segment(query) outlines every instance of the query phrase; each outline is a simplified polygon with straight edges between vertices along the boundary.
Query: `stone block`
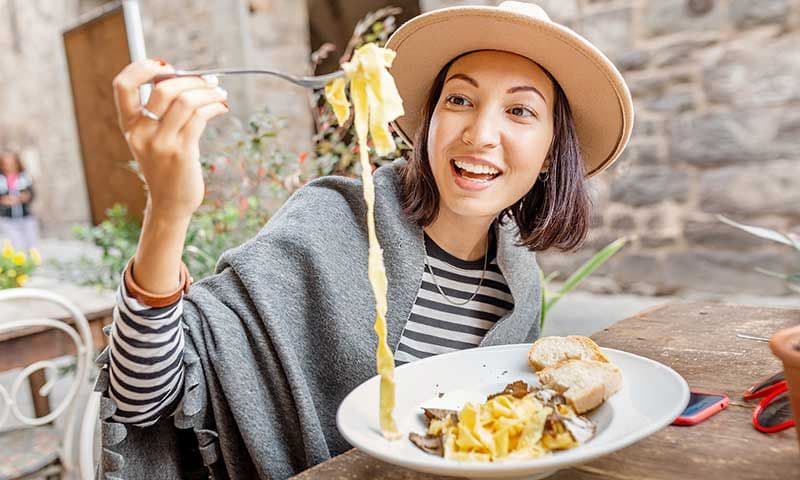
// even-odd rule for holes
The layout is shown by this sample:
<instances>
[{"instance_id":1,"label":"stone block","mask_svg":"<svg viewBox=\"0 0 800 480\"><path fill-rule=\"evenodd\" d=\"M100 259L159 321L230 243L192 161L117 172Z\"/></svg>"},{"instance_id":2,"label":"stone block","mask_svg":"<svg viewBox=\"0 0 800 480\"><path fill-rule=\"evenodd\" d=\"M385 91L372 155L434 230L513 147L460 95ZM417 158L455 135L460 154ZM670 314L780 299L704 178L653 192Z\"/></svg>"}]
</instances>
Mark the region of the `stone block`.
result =
<instances>
[{"instance_id":1,"label":"stone block","mask_svg":"<svg viewBox=\"0 0 800 480\"><path fill-rule=\"evenodd\" d=\"M731 21L737 27L742 28L775 23L784 23L787 19L791 6L789 0L732 0L729 7Z\"/></svg>"},{"instance_id":2,"label":"stone block","mask_svg":"<svg viewBox=\"0 0 800 480\"><path fill-rule=\"evenodd\" d=\"M623 214L621 215L615 216L611 219L610 226L612 230L619 231L624 231L626 232L634 230L636 225L635 220L633 216L629 214Z\"/></svg>"},{"instance_id":3,"label":"stone block","mask_svg":"<svg viewBox=\"0 0 800 480\"><path fill-rule=\"evenodd\" d=\"M613 57L615 53L629 50L632 43L631 19L632 13L631 8L619 8L621 9L606 10L587 15L583 19L582 34L591 42L607 55Z\"/></svg>"},{"instance_id":4,"label":"stone block","mask_svg":"<svg viewBox=\"0 0 800 480\"><path fill-rule=\"evenodd\" d=\"M701 248L731 250L748 250L757 249L765 246L768 242L716 220L706 222L694 221L687 222L684 228L684 236L691 249Z\"/></svg>"},{"instance_id":5,"label":"stone block","mask_svg":"<svg viewBox=\"0 0 800 480\"><path fill-rule=\"evenodd\" d=\"M700 182L700 207L705 212L743 215L782 215L797 216L800 211L800 175L798 171L800 160L780 160L743 167L731 166L703 172Z\"/></svg>"},{"instance_id":6,"label":"stone block","mask_svg":"<svg viewBox=\"0 0 800 480\"><path fill-rule=\"evenodd\" d=\"M783 105L789 102L800 101L800 84L797 80L797 73L800 69L800 31L788 35L740 44L717 55L708 55L703 64L703 85L707 99L712 103L729 104L739 108L750 107L762 107L770 105Z\"/></svg>"},{"instance_id":7,"label":"stone block","mask_svg":"<svg viewBox=\"0 0 800 480\"><path fill-rule=\"evenodd\" d=\"M704 49L715 44L720 40L715 35L710 38L683 38L671 44L654 49L651 55L651 66L658 68L691 63L702 53Z\"/></svg>"},{"instance_id":8,"label":"stone block","mask_svg":"<svg viewBox=\"0 0 800 480\"><path fill-rule=\"evenodd\" d=\"M668 112L675 114L695 109L695 94L690 88L675 88L667 91L662 94L652 98L646 102L646 106L647 110L658 113Z\"/></svg>"},{"instance_id":9,"label":"stone block","mask_svg":"<svg viewBox=\"0 0 800 480\"><path fill-rule=\"evenodd\" d=\"M613 59L615 64L619 70L623 72L627 71L640 70L646 68L652 55L647 51L643 50L628 50L615 55Z\"/></svg>"},{"instance_id":10,"label":"stone block","mask_svg":"<svg viewBox=\"0 0 800 480\"><path fill-rule=\"evenodd\" d=\"M651 37L682 32L704 32L721 29L725 23L724 9L716 2L709 0L702 2L694 2L694 4L705 4L706 8L691 9L693 3L685 0L662 0L652 1L646 2L643 14L643 28L645 35Z\"/></svg>"},{"instance_id":11,"label":"stone block","mask_svg":"<svg viewBox=\"0 0 800 480\"><path fill-rule=\"evenodd\" d=\"M611 273L610 275L614 280L623 285L627 285L640 282L651 283L657 283L659 279L655 276L661 271L661 263L658 258L652 255L637 253L626 253L622 250L618 255L609 260L608 264Z\"/></svg>"},{"instance_id":12,"label":"stone block","mask_svg":"<svg viewBox=\"0 0 800 480\"><path fill-rule=\"evenodd\" d=\"M611 186L611 200L633 206L638 207L656 204L663 201L670 200L680 203L687 199L689 187L689 178L685 171L676 170L667 166L638 166L630 171L627 175L616 178Z\"/></svg>"},{"instance_id":13,"label":"stone block","mask_svg":"<svg viewBox=\"0 0 800 480\"><path fill-rule=\"evenodd\" d=\"M671 253L666 257L663 272L663 285L668 288L690 291L747 294L781 295L786 293L787 289L783 282L755 271L755 266L778 271L786 271L790 253L783 255L771 252L725 251L697 249L688 251Z\"/></svg>"},{"instance_id":14,"label":"stone block","mask_svg":"<svg viewBox=\"0 0 800 480\"><path fill-rule=\"evenodd\" d=\"M715 165L761 163L770 160L784 158L795 158L797 154L797 138L796 133L800 128L800 113L794 108L788 107L782 108L743 109L732 111L709 111L702 113L682 115L671 120L669 147L670 161L684 162L707 168Z\"/></svg>"}]
</instances>

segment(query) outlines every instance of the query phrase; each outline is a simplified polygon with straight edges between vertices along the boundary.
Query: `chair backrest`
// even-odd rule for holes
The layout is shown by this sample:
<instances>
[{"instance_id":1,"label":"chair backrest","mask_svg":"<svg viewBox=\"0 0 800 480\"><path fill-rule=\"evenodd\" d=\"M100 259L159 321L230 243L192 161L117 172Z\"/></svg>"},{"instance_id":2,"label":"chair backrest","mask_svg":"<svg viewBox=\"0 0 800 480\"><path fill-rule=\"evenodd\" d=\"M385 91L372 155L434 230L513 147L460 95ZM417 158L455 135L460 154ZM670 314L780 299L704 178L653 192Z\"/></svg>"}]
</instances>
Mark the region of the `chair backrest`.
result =
<instances>
[{"instance_id":1,"label":"chair backrest","mask_svg":"<svg viewBox=\"0 0 800 480\"><path fill-rule=\"evenodd\" d=\"M86 452L92 452L92 447L83 444L86 438L93 438L95 424L94 420L97 416L98 400L89 383L89 378L93 361L93 341L88 321L81 311L69 300L53 292L30 288L15 288L0 291L0 301L37 300L57 305L68 314L71 324L61 320L49 318L35 318L20 320L0 319L0 335L16 330L34 327L41 327L60 330L71 340L75 347L77 362L74 379L63 400L44 417L31 417L24 414L20 409L16 401L22 388L28 386L28 377L33 373L42 369L56 370L56 366L52 359L37 361L22 369L16 377L9 392L0 384L0 430L11 416L25 425L32 426L44 425L64 416L65 420L64 439L62 446L61 461L65 469L71 471L79 470L80 478L91 478L92 474L86 475L84 471L87 467ZM56 380L55 375L50 378L40 390L40 395L45 396L49 395ZM78 399L88 398L85 404L79 404ZM76 426L83 431L77 437L75 430ZM91 430L91 434L86 433L87 428ZM88 464L93 463L89 457ZM81 420L76 422L76 416Z\"/></svg>"}]
</instances>

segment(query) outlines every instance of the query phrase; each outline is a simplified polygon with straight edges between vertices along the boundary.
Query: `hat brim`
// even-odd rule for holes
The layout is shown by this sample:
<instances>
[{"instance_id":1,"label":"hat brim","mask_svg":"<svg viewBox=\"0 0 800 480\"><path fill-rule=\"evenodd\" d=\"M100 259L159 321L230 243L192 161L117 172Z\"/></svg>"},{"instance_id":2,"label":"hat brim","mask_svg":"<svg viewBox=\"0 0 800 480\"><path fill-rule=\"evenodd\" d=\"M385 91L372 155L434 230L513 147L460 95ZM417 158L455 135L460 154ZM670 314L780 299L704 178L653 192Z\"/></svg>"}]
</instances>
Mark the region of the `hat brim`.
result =
<instances>
[{"instance_id":1,"label":"hat brim","mask_svg":"<svg viewBox=\"0 0 800 480\"><path fill-rule=\"evenodd\" d=\"M397 53L390 70L403 100L405 113L394 122L395 129L409 145L413 145L414 135L421 121L424 104L435 77L450 60L463 53L478 50L498 50L511 52L531 59L548 71L558 82L568 99L588 176L593 176L607 168L618 158L630 138L633 122L633 108L630 93L620 73L609 59L588 41L573 31L556 23L493 7L465 6L435 10L411 19L396 30L385 45Z\"/></svg>"}]
</instances>

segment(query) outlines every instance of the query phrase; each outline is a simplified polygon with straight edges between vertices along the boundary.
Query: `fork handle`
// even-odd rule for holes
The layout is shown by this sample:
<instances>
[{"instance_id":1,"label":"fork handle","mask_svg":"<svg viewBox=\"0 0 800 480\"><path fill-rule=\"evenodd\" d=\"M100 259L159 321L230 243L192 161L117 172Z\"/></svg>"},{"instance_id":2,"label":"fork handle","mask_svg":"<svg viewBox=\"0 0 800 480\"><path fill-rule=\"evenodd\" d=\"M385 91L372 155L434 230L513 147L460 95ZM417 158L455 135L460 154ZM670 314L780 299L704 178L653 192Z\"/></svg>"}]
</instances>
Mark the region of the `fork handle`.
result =
<instances>
[{"instance_id":1,"label":"fork handle","mask_svg":"<svg viewBox=\"0 0 800 480\"><path fill-rule=\"evenodd\" d=\"M177 70L173 73L158 75L151 80L154 84L164 80L179 77L183 77L211 75L215 75L219 76L241 74L250 74L257 73L277 75L286 78L288 76L280 72L261 69L256 70L252 69L239 69L222 68L218 69L192 70Z\"/></svg>"},{"instance_id":2,"label":"fork handle","mask_svg":"<svg viewBox=\"0 0 800 480\"><path fill-rule=\"evenodd\" d=\"M180 70L173 73L165 74L161 74L154 77L151 82L154 84L156 84L162 81L174 78L183 77L188 77L195 76L199 77L210 73L211 72L201 71L197 72L189 71L180 71Z\"/></svg>"}]
</instances>

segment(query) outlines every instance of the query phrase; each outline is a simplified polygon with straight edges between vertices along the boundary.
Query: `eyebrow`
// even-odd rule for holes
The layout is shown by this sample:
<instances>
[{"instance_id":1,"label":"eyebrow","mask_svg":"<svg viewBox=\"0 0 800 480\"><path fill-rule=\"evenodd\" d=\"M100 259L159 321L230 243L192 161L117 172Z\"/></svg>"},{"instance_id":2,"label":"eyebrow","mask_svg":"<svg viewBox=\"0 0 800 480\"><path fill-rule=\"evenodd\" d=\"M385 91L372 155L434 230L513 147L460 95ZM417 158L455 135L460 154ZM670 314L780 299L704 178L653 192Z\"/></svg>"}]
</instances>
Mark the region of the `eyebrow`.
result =
<instances>
[{"instance_id":1,"label":"eyebrow","mask_svg":"<svg viewBox=\"0 0 800 480\"><path fill-rule=\"evenodd\" d=\"M535 93L539 95L547 106L547 101L543 94L536 87L532 86L524 85L526 86L516 86L508 89L506 93L510 94L522 91L530 91ZM461 73L456 73L449 77L445 82L446 83L454 79L461 79L466 81L474 86L474 87L479 88L479 85L477 81L471 77L465 74Z\"/></svg>"}]
</instances>

